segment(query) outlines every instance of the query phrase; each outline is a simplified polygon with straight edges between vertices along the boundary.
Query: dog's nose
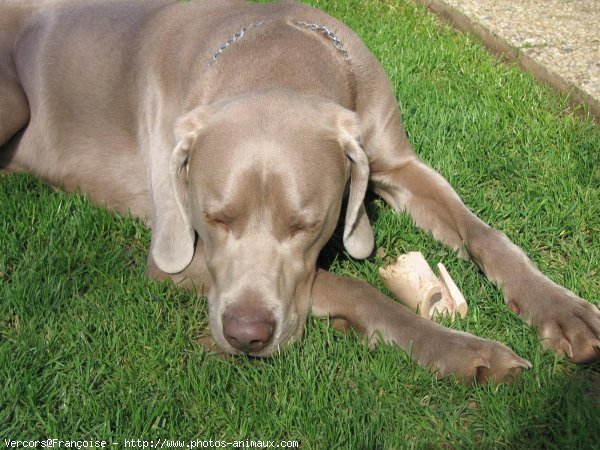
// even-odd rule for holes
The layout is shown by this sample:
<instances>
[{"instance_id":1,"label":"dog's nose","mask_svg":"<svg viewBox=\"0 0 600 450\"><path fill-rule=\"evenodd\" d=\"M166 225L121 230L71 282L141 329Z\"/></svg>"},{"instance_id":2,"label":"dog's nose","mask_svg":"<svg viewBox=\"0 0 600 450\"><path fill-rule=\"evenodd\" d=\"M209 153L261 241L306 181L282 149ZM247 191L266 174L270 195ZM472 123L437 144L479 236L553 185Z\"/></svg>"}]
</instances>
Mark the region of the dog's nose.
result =
<instances>
[{"instance_id":1,"label":"dog's nose","mask_svg":"<svg viewBox=\"0 0 600 450\"><path fill-rule=\"evenodd\" d=\"M252 308L246 312L246 308L241 307L229 310L223 316L223 332L226 339L232 347L245 353L255 353L260 351L266 347L270 342L273 335L274 327L274 321L272 315L269 311Z\"/></svg>"}]
</instances>

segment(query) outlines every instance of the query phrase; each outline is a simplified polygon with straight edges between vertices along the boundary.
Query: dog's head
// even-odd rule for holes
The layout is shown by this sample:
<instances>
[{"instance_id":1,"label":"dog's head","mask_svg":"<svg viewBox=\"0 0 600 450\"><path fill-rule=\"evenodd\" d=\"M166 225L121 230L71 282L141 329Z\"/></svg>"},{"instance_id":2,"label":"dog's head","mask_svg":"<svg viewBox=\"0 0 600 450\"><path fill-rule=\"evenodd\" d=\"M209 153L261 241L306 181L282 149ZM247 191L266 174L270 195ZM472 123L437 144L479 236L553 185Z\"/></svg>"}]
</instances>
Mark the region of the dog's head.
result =
<instances>
[{"instance_id":1,"label":"dog's head","mask_svg":"<svg viewBox=\"0 0 600 450\"><path fill-rule=\"evenodd\" d=\"M372 252L373 236L363 204L369 173L368 159L359 143L360 131L356 113L314 97L265 92L245 95L220 104L198 107L179 119L176 128L177 144L172 155L169 170L172 195L179 208L170 212L178 216L164 222L163 229L152 237L161 236L162 242L153 242L152 255L159 268L168 273L180 272L189 264L193 256L195 233L202 242L205 260L212 281L208 292L210 325L213 338L227 352L267 356L287 341L301 337L309 307L311 288L314 279L318 254L335 230L348 181L350 185L344 232L344 246L353 257L364 258Z\"/></svg>"}]
</instances>

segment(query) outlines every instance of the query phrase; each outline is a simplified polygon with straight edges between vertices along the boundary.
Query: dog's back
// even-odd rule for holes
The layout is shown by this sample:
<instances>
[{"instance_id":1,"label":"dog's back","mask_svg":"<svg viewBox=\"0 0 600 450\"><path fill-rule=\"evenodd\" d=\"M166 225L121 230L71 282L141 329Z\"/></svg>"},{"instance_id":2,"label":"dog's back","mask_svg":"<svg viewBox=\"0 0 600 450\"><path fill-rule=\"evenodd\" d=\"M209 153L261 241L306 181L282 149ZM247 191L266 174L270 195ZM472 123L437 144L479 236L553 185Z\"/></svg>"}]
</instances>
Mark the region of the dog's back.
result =
<instances>
[{"instance_id":1,"label":"dog's back","mask_svg":"<svg viewBox=\"0 0 600 450\"><path fill-rule=\"evenodd\" d=\"M29 172L66 191L83 190L95 201L108 205L121 212L129 211L145 219L148 215L148 198L143 169L136 152L134 119L135 115L135 71L131 62L138 44L136 36L150 14L168 2L162 1L134 1L95 0L83 2L52 0L42 2L9 0L0 4L0 134L0 169Z\"/></svg>"},{"instance_id":2,"label":"dog's back","mask_svg":"<svg viewBox=\"0 0 600 450\"><path fill-rule=\"evenodd\" d=\"M320 23L329 24L333 19L303 4L289 3L263 5L231 0L179 3L173 0L92 0L84 2L53 0L39 2L11 0L0 4L0 105L0 168L31 173L67 191L82 190L94 200L119 211L128 211L145 219L149 214L144 166L136 149L146 147L143 136L152 120L153 102L163 105L163 113L175 103L181 102L206 73L206 66L227 40L243 27L266 21L285 20L287 15L308 20L317 13ZM313 54L307 54L300 66L283 65L293 74L323 65ZM334 53L335 59L321 58L331 63L343 62L332 43L316 49ZM203 83L213 90L218 88L219 74L215 75ZM336 91L336 79L329 79L330 87L324 91ZM272 51L268 50L256 57L262 61ZM287 42L288 55L296 42ZM309 39L319 39L321 32L317 31ZM237 85L229 76L228 84Z\"/></svg>"}]
</instances>

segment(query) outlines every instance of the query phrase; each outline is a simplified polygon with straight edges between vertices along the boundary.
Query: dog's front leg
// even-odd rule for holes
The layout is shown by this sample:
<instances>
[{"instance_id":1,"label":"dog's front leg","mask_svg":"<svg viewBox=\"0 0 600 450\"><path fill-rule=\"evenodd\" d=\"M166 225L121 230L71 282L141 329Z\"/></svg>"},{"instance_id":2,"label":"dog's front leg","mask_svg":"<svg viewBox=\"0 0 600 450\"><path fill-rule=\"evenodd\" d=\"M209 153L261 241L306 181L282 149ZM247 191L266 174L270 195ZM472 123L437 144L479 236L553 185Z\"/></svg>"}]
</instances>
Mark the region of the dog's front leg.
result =
<instances>
[{"instance_id":1,"label":"dog's front leg","mask_svg":"<svg viewBox=\"0 0 600 450\"><path fill-rule=\"evenodd\" d=\"M372 173L372 179L376 191L396 210L409 212L417 225L432 232L435 237L457 250L467 249L468 254L482 269L489 279L504 290L506 304L528 323L535 326L545 347L566 355L576 363L600 359L600 309L545 277L519 247L514 244L502 233L488 226L468 210L448 182L439 174L415 158L411 161L391 170Z\"/></svg>"},{"instance_id":2,"label":"dog's front leg","mask_svg":"<svg viewBox=\"0 0 600 450\"><path fill-rule=\"evenodd\" d=\"M522 369L532 367L529 362L521 358L502 344L443 327L431 321L421 318L365 282L333 274L320 270L315 279L312 294L312 315L319 317L330 317L337 328L351 327L374 344L380 339L387 343L395 344L406 351L420 365L429 367L440 377L452 375L469 383L475 381L482 383L491 380L512 380Z\"/></svg>"}]
</instances>

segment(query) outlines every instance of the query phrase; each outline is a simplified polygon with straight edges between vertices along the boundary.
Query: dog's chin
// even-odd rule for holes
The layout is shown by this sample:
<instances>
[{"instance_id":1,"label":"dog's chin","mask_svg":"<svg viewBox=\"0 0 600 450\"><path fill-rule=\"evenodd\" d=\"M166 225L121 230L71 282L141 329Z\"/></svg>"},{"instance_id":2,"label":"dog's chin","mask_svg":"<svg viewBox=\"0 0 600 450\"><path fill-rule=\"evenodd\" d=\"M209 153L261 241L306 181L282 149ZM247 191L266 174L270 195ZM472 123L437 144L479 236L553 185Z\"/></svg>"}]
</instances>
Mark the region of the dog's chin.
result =
<instances>
[{"instance_id":1,"label":"dog's chin","mask_svg":"<svg viewBox=\"0 0 600 450\"><path fill-rule=\"evenodd\" d=\"M214 338L214 341L222 352L234 356L245 356L255 358L267 358L278 354L294 343L298 341L293 335L291 338L286 340L287 341L274 342L258 352L254 352L246 353L236 349L231 346L223 339Z\"/></svg>"}]
</instances>

